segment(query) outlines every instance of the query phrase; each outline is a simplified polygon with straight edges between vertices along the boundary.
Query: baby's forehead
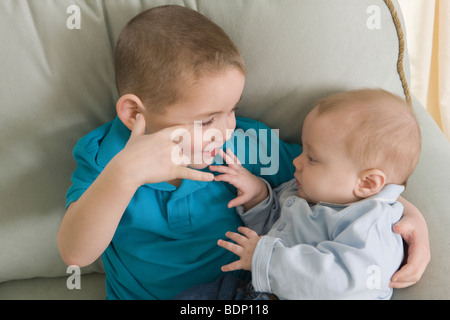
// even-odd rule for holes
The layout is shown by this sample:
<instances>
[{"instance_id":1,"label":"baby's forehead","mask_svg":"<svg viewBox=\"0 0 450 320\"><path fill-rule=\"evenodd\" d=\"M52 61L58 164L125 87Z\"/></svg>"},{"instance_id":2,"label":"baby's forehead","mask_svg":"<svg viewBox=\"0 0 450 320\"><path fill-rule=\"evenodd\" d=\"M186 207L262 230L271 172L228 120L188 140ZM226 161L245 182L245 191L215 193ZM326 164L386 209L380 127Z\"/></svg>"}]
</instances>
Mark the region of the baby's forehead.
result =
<instances>
[{"instance_id":1,"label":"baby's forehead","mask_svg":"<svg viewBox=\"0 0 450 320\"><path fill-rule=\"evenodd\" d=\"M357 113L356 109L352 111L348 108L337 108L324 111L326 112L321 111L319 107L314 107L307 116L304 122L308 124L311 123L316 123L320 121L329 121L331 125L338 121L342 121L352 116Z\"/></svg>"},{"instance_id":2,"label":"baby's forehead","mask_svg":"<svg viewBox=\"0 0 450 320\"><path fill-rule=\"evenodd\" d=\"M302 134L302 138L307 139L312 139L317 142L324 139L339 142L346 138L347 134L347 129L348 125L344 124L347 114L343 112L335 112L323 114L318 113L317 110L312 110L308 115L305 120L303 126Z\"/></svg>"}]
</instances>

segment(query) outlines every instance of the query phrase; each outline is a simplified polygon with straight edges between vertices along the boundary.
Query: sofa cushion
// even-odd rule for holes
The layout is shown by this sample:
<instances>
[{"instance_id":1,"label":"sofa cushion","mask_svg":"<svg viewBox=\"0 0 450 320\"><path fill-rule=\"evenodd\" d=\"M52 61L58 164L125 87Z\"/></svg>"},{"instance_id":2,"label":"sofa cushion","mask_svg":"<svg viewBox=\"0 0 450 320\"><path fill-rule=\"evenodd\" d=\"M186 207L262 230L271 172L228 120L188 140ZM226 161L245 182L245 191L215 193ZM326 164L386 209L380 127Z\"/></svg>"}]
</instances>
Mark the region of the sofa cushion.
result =
<instances>
[{"instance_id":1,"label":"sofa cushion","mask_svg":"<svg viewBox=\"0 0 450 320\"><path fill-rule=\"evenodd\" d=\"M18 0L0 2L0 31L3 44L0 53L1 96L0 124L0 281L38 277L66 276L66 268L57 251L56 234L64 212L65 195L75 163L72 157L72 149L78 139L91 130L114 117L117 94L114 81L113 56L116 39L128 20L145 9L169 3L184 5L199 11L220 25L230 36L241 50L247 66L247 80L238 114L260 120L279 130L282 139L300 143L301 125L305 116L316 100L332 92L360 87L381 87L402 96L404 92L397 68L399 41L391 13L383 0L276 0L201 0L193 1L171 0L128 0L106 1L74 0L70 1L52 0L46 1ZM449 160L448 144L434 139L440 132L434 127L426 136L423 144L431 143L433 153L445 148L442 160L426 154L407 193L432 223L430 231L440 230L433 239L449 244L448 234L433 223L450 223L443 209L429 205L428 188L449 191L449 183L438 173ZM102 271L101 262L85 268L83 272ZM444 255L438 266L449 265L448 255ZM420 285L423 292L431 292L424 280ZM406 56L403 66L408 77L408 62ZM448 284L448 272L433 278L443 277ZM433 199L440 202L444 196L440 195ZM431 182L429 176L436 177L437 181Z\"/></svg>"}]
</instances>

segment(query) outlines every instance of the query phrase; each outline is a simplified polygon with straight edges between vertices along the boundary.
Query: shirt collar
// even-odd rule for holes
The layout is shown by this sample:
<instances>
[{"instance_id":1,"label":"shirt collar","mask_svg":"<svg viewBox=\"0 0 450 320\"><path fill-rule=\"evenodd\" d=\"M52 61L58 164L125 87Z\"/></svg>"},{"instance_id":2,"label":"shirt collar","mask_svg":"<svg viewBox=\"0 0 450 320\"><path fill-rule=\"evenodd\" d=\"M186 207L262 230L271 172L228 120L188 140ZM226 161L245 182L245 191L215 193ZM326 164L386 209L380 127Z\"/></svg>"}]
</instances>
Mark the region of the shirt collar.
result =
<instances>
[{"instance_id":1,"label":"shirt collar","mask_svg":"<svg viewBox=\"0 0 450 320\"><path fill-rule=\"evenodd\" d=\"M405 189L405 187L401 185L392 184L388 184L377 194L368 199L384 202L390 203L391 204L397 201L400 195Z\"/></svg>"},{"instance_id":2,"label":"shirt collar","mask_svg":"<svg viewBox=\"0 0 450 320\"><path fill-rule=\"evenodd\" d=\"M125 146L130 136L131 132L121 121L117 116L112 122L111 126L109 130L102 140L100 144L97 156L97 164L104 168L116 154L122 150Z\"/></svg>"},{"instance_id":3,"label":"shirt collar","mask_svg":"<svg viewBox=\"0 0 450 320\"><path fill-rule=\"evenodd\" d=\"M377 201L384 202L391 204L395 203L402 192L404 191L405 187L401 185L392 184L388 184L383 187L381 191L371 197L354 202L346 204L337 204L325 202L319 202L320 205L323 205L336 208L344 208L359 202L361 202L369 200L373 200Z\"/></svg>"}]
</instances>

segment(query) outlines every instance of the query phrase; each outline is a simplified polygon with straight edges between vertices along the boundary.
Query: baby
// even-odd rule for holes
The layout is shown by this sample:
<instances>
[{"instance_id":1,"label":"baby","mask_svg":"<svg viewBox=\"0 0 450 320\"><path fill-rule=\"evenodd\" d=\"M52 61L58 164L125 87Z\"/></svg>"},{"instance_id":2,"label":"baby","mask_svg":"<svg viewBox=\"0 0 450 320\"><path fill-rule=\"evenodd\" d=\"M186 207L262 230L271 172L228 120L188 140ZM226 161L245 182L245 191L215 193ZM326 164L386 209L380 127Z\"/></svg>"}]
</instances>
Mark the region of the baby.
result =
<instances>
[{"instance_id":1,"label":"baby","mask_svg":"<svg viewBox=\"0 0 450 320\"><path fill-rule=\"evenodd\" d=\"M334 94L319 101L304 121L302 135L303 152L293 161L295 168L294 179L272 190L262 179L252 175L240 165L232 153L222 154L228 165L211 169L223 173L219 178L232 184L238 189L238 196L233 204L244 204L237 209L246 226L238 229L242 234L229 232L225 235L236 243L219 240L218 245L240 256L240 260L222 267L223 272L241 269L252 270L252 286L238 288L231 297L236 299L269 297L258 292L272 293L280 299L390 299L393 290L389 286L391 277L401 264L403 256L402 238L392 231L392 226L402 217L403 207L398 200L419 159L421 144L420 130L414 115L409 106L400 98L384 90L364 89ZM191 290L188 298L197 298ZM230 282L229 278L213 285Z\"/></svg>"}]
</instances>

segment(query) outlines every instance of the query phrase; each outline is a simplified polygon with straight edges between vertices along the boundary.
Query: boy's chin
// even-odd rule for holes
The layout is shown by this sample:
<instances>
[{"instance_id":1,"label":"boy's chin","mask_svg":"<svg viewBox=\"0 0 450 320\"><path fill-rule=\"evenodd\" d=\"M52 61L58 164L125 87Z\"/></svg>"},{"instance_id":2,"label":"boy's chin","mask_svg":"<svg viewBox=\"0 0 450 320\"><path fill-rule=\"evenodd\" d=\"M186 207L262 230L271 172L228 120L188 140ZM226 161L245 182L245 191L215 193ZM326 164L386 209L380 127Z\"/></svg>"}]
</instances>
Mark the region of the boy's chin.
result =
<instances>
[{"instance_id":1,"label":"boy's chin","mask_svg":"<svg viewBox=\"0 0 450 320\"><path fill-rule=\"evenodd\" d=\"M214 157L205 157L205 155L201 160L200 162L198 158L197 160L198 162L191 163L191 164L187 166L193 169L202 170L206 168L214 162ZM192 157L194 160L196 159Z\"/></svg>"},{"instance_id":2,"label":"boy's chin","mask_svg":"<svg viewBox=\"0 0 450 320\"><path fill-rule=\"evenodd\" d=\"M209 166L211 164L207 163L203 163L199 164L190 164L188 167L193 169L202 170Z\"/></svg>"}]
</instances>

